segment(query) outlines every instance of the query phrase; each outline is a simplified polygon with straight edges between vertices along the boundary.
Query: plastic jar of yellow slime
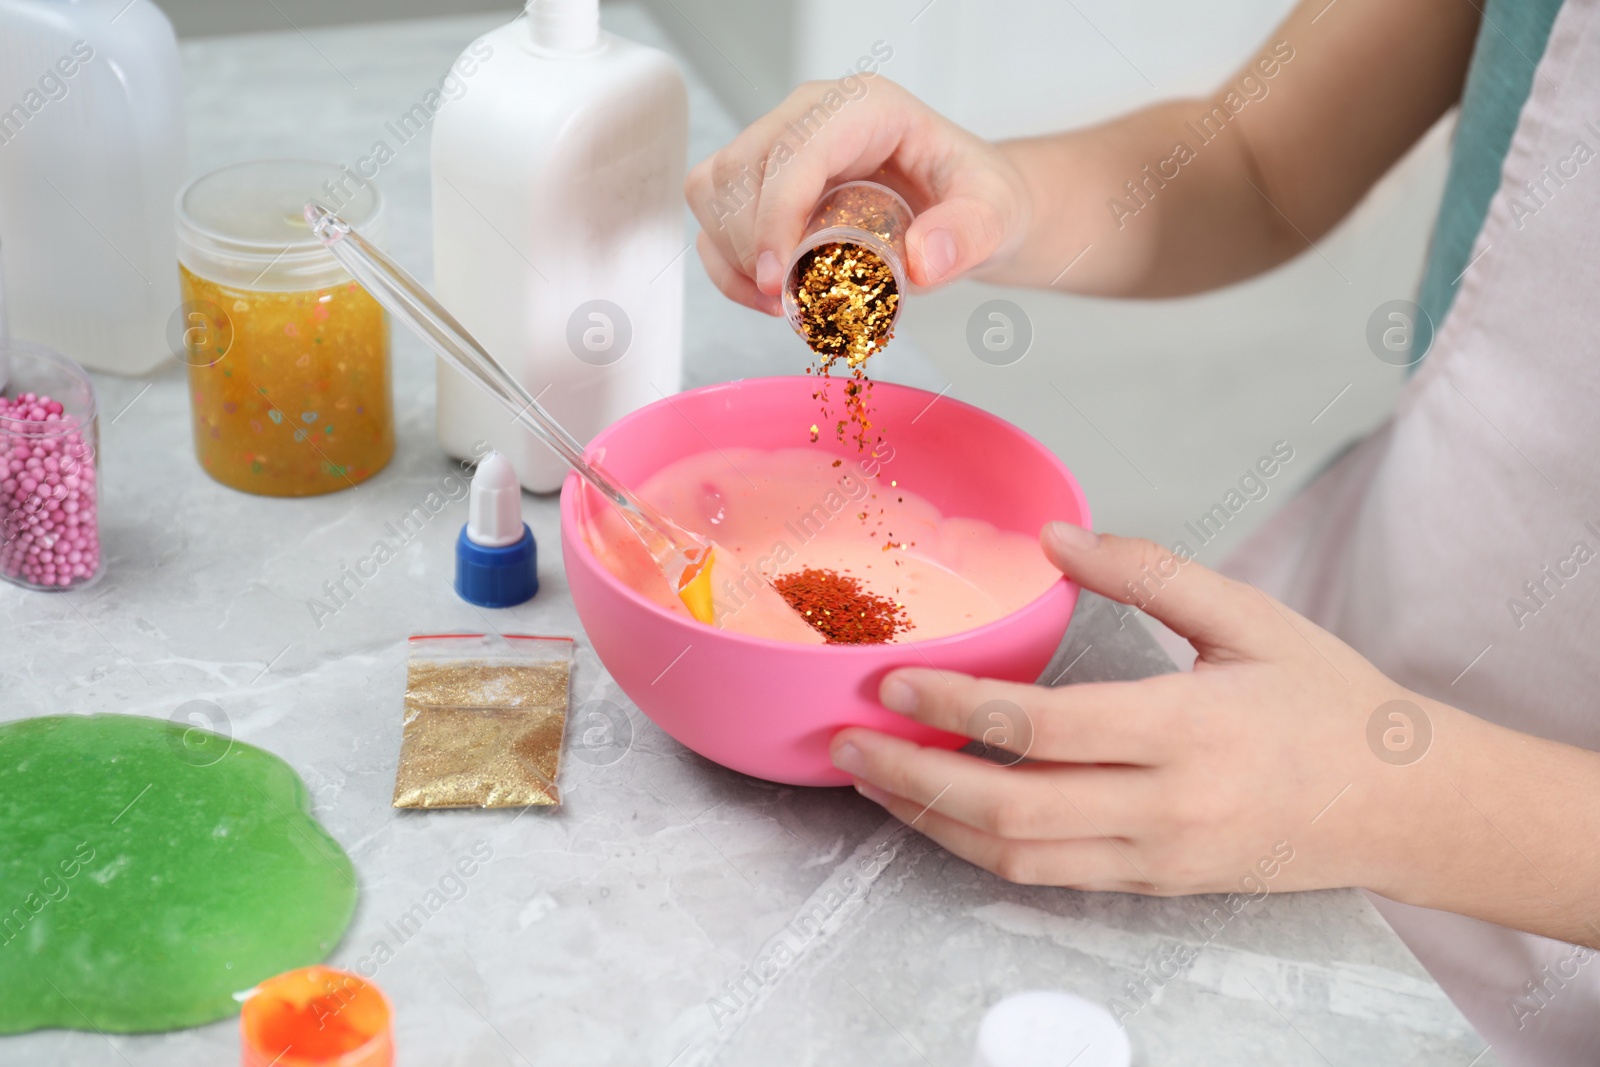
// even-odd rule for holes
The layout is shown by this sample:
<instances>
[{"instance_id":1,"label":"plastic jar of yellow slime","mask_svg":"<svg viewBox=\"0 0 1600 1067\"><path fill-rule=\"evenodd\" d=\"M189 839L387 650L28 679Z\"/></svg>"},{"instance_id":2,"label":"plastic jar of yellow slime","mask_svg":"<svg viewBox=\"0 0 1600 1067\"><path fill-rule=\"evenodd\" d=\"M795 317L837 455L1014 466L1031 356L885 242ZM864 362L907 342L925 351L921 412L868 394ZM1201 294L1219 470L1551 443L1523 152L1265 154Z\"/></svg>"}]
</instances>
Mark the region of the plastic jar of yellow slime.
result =
<instances>
[{"instance_id":1,"label":"plastic jar of yellow slime","mask_svg":"<svg viewBox=\"0 0 1600 1067\"><path fill-rule=\"evenodd\" d=\"M267 160L231 165L197 179L179 193L177 208L179 274L182 294L181 354L188 366L196 457L208 475L231 488L268 496L308 496L354 486L383 468L395 450L388 329L382 308L350 278L310 231L301 212L307 198L317 198L368 236L380 240L382 203L375 187L331 164L298 160Z\"/></svg>"}]
</instances>

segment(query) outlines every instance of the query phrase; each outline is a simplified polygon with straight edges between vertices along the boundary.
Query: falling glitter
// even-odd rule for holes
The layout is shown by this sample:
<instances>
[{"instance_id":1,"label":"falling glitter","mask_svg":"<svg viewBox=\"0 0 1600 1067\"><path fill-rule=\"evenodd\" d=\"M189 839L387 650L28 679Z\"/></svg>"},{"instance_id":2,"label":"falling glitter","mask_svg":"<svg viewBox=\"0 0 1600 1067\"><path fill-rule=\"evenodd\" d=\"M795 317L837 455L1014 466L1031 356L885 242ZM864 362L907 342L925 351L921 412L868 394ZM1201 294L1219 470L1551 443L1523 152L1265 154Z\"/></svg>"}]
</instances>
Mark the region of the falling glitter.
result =
<instances>
[{"instance_id":1,"label":"falling glitter","mask_svg":"<svg viewBox=\"0 0 1600 1067\"><path fill-rule=\"evenodd\" d=\"M871 383L865 372L866 361L890 339L900 294L892 269L878 254L854 244L832 243L810 250L802 256L795 270L794 297L800 312L800 331L817 357L816 367L807 369L825 379L813 397L821 401L825 415L829 408L829 382L834 366L842 359L852 375L844 384L845 419L836 420L835 435L841 443L852 435L859 451L867 451L873 443L869 406Z\"/></svg>"}]
</instances>

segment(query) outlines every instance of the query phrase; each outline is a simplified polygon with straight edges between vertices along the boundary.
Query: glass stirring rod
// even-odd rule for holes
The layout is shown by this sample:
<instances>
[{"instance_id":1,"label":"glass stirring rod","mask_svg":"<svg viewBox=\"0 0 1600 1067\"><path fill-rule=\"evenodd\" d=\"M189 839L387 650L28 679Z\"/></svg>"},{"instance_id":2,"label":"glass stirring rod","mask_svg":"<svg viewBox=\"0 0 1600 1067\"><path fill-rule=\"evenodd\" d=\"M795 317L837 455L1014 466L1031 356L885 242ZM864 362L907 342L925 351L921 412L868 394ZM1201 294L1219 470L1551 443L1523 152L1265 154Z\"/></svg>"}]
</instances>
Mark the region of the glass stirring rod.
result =
<instances>
[{"instance_id":1,"label":"glass stirring rod","mask_svg":"<svg viewBox=\"0 0 1600 1067\"><path fill-rule=\"evenodd\" d=\"M586 459L581 446L556 419L472 337L470 333L411 276L335 214L313 200L306 203L303 214L312 231L343 266L385 309L419 336L435 351L515 415L515 419L565 460L586 481L616 506L681 600L698 621L716 625L711 579L713 543L672 521L617 482L603 467Z\"/></svg>"}]
</instances>

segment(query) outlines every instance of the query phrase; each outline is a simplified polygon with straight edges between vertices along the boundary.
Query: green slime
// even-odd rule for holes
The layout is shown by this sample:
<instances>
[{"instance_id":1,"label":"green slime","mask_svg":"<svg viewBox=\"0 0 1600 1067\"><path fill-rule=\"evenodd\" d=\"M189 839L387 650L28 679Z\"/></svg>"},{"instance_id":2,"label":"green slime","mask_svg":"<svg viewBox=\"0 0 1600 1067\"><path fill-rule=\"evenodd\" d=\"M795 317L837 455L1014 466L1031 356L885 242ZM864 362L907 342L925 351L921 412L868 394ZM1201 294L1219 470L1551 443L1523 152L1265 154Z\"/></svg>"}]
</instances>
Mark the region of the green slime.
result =
<instances>
[{"instance_id":1,"label":"green slime","mask_svg":"<svg viewBox=\"0 0 1600 1067\"><path fill-rule=\"evenodd\" d=\"M133 714L36 718L0 725L0 1035L50 1026L123 1032L167 1030L213 1022L239 1010L233 995L272 975L324 959L351 921L357 896L355 872L347 855L310 813L308 792L293 768L269 752L205 731Z\"/></svg>"}]
</instances>

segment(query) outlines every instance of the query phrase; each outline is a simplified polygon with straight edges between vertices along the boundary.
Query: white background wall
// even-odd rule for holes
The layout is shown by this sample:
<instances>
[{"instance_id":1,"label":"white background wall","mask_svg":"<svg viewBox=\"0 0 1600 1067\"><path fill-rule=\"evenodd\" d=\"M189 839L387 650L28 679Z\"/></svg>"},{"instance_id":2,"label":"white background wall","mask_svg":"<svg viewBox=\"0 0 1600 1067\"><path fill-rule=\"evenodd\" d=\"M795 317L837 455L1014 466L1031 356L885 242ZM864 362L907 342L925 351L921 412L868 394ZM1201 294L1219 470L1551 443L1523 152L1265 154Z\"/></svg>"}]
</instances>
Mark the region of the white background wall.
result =
<instances>
[{"instance_id":1,"label":"white background wall","mask_svg":"<svg viewBox=\"0 0 1600 1067\"><path fill-rule=\"evenodd\" d=\"M505 11L508 19L523 5L515 0L271 0L154 0L172 20L180 38L263 31L288 32L318 26L351 24L383 20L422 18L485 11Z\"/></svg>"}]
</instances>

